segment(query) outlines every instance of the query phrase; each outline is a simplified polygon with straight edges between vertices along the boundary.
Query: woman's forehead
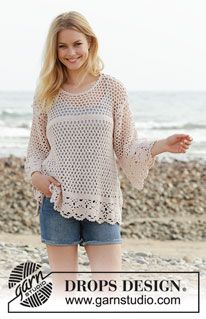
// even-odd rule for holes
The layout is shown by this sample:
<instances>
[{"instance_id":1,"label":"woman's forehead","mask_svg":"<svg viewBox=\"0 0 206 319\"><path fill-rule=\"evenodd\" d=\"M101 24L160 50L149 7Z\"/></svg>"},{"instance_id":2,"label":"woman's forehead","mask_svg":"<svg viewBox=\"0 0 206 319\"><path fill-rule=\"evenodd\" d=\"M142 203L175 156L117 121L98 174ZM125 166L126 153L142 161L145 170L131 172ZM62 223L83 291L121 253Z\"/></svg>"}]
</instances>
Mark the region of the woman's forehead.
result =
<instances>
[{"instance_id":1,"label":"woman's forehead","mask_svg":"<svg viewBox=\"0 0 206 319\"><path fill-rule=\"evenodd\" d=\"M65 30L61 30L58 34L58 42L64 43L68 43L72 42L71 43L76 41L85 39L86 38L84 34L78 31L71 29L63 29Z\"/></svg>"}]
</instances>

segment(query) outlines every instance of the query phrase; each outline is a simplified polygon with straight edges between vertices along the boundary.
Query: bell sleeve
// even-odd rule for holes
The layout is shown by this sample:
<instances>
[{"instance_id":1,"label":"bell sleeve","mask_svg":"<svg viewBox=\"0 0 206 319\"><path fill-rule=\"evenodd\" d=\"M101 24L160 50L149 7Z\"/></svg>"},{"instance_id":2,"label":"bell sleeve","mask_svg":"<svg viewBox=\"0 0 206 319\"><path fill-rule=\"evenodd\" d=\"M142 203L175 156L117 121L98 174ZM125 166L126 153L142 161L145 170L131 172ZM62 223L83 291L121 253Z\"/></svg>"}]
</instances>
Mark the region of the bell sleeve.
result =
<instances>
[{"instance_id":1,"label":"bell sleeve","mask_svg":"<svg viewBox=\"0 0 206 319\"><path fill-rule=\"evenodd\" d=\"M133 187L137 188L138 190L142 190L144 186L144 182L148 175L150 167L153 167L157 156L152 156L151 151L154 144L157 140L149 140L146 138L139 138L137 130L135 124L134 116L132 112L127 91L123 84L118 80L118 81L114 90L115 94L114 103L114 114L113 112L114 119L113 142L113 147L115 152L117 163L122 169L126 176L129 180Z\"/></svg>"},{"instance_id":2,"label":"bell sleeve","mask_svg":"<svg viewBox=\"0 0 206 319\"><path fill-rule=\"evenodd\" d=\"M36 103L35 95L31 106L33 109L32 123L31 128L27 151L26 159L24 165L24 177L26 181L31 182L31 176L34 171L40 171L41 173L41 165L44 160L47 156L50 150L50 145L47 139L46 133L47 115L47 114L41 111L37 102Z\"/></svg>"}]
</instances>

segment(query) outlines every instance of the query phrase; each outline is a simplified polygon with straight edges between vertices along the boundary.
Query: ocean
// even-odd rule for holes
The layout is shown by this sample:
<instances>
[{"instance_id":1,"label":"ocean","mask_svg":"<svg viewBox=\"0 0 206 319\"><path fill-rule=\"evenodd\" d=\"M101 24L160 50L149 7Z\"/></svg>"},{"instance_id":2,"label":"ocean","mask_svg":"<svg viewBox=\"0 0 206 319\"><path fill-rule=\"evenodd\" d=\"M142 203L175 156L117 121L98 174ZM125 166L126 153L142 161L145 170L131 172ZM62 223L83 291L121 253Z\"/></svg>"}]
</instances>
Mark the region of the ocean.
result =
<instances>
[{"instance_id":1,"label":"ocean","mask_svg":"<svg viewBox=\"0 0 206 319\"><path fill-rule=\"evenodd\" d=\"M189 149L186 153L178 154L166 152L158 155L159 160L164 160L171 161L175 159L186 161L195 159L200 161L205 162L206 158L206 92L188 91L168 92L146 91L139 91L137 92L129 92L129 96L132 110L134 114L137 129L139 137L145 137L149 139L162 139L176 133L184 133L188 134L193 138L193 142ZM0 94L0 157L5 157L12 154L21 157L26 156L26 152L29 138L32 118L32 106L33 92L1 91Z\"/></svg>"}]
</instances>

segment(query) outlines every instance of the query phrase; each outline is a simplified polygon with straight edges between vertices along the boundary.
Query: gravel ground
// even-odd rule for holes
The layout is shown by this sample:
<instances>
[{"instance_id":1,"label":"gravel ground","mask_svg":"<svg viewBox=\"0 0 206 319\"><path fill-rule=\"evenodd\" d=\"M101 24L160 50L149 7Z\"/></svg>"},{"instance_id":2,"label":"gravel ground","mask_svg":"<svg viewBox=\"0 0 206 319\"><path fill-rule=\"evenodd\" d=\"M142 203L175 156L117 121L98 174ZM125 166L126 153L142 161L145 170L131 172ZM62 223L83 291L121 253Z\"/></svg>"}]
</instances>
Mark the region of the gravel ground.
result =
<instances>
[{"instance_id":1,"label":"gravel ground","mask_svg":"<svg viewBox=\"0 0 206 319\"><path fill-rule=\"evenodd\" d=\"M135 238L140 239L149 238L163 240L206 240L206 186L206 169L205 164L196 161L184 162L174 160L170 163L156 160L155 166L151 169L148 177L145 182L145 187L141 192L133 188L121 169L119 173L124 201L123 212L122 238ZM23 179L24 165L24 158L20 158L13 156L0 159L0 230L7 233L26 234L39 234L39 217L34 215L36 208L36 202L33 197L31 185Z\"/></svg>"},{"instance_id":2,"label":"gravel ground","mask_svg":"<svg viewBox=\"0 0 206 319\"><path fill-rule=\"evenodd\" d=\"M192 258L188 256L184 256L183 258L171 256L159 256L148 251L136 251L125 249L122 253L122 271L146 271L144 272L153 271L184 271L182 272L191 271L200 272L201 282L206 284L206 257L198 257ZM0 295L5 292L5 289L8 289L8 280L11 270L20 263L28 261L36 262L41 264L43 273L46 274L51 271L46 250L46 247L33 247L30 245L25 245L13 243L9 243L1 242L0 245L1 254L0 261ZM84 248L80 246L79 251L79 262L78 260L79 267L78 271L90 271L89 262L87 255ZM134 275L130 274L128 279L132 279ZM190 284L194 284L191 281L190 279ZM167 274L165 278L169 278Z\"/></svg>"}]
</instances>

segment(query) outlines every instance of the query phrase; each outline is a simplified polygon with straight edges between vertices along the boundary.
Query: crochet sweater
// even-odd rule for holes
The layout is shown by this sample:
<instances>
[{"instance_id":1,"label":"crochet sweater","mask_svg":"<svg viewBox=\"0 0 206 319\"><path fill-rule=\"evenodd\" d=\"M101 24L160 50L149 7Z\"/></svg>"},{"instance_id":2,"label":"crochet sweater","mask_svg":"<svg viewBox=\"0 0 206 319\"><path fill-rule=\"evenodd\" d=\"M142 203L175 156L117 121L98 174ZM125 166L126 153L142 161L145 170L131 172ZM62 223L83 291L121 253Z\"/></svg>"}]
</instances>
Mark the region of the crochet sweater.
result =
<instances>
[{"instance_id":1,"label":"crochet sweater","mask_svg":"<svg viewBox=\"0 0 206 319\"><path fill-rule=\"evenodd\" d=\"M155 141L144 138L140 139L137 132L133 114L131 110L127 91L121 81L110 75L101 73L97 81L84 91L79 93L71 93L60 88L51 108L47 113L41 110L34 96L32 105L33 109L32 124L25 162L24 176L26 181L31 181L31 172L38 171L45 175L54 177L61 184L61 188L50 182L49 189L52 194L50 200L54 205L54 209L66 218L73 217L78 220L86 219L100 223L106 222L110 224L118 223L122 225L122 213L123 199L118 172L120 166L133 187L139 190L143 189L144 181L148 175L149 170L154 164L156 157L151 155L151 149ZM33 194L37 202L37 213L45 195L32 185Z\"/></svg>"}]
</instances>

